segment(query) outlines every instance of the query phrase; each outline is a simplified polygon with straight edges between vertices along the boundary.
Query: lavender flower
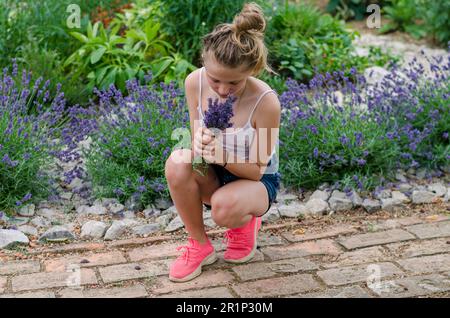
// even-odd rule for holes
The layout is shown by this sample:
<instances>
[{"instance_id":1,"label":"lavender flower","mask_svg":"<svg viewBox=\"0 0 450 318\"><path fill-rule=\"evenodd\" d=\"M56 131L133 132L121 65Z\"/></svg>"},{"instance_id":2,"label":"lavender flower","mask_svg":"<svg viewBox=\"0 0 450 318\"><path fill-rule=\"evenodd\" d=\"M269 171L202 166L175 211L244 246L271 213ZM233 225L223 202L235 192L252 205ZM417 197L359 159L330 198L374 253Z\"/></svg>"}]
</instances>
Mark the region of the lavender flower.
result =
<instances>
[{"instance_id":1,"label":"lavender flower","mask_svg":"<svg viewBox=\"0 0 450 318\"><path fill-rule=\"evenodd\" d=\"M238 98L229 96L224 103L219 103L219 100L217 99L213 102L212 98L208 98L208 109L205 113L204 123L207 128L215 128L221 130L232 127L230 120L233 116L233 104Z\"/></svg>"},{"instance_id":2,"label":"lavender flower","mask_svg":"<svg viewBox=\"0 0 450 318\"><path fill-rule=\"evenodd\" d=\"M233 104L237 99L236 97L229 95L225 102L219 103L218 98L213 101L212 97L208 99L208 109L205 113L204 124L207 128L211 128L221 130L232 127L232 123L230 121L233 116ZM200 156L194 157L193 165L193 169L203 176L207 174L208 168L208 163Z\"/></svg>"}]
</instances>

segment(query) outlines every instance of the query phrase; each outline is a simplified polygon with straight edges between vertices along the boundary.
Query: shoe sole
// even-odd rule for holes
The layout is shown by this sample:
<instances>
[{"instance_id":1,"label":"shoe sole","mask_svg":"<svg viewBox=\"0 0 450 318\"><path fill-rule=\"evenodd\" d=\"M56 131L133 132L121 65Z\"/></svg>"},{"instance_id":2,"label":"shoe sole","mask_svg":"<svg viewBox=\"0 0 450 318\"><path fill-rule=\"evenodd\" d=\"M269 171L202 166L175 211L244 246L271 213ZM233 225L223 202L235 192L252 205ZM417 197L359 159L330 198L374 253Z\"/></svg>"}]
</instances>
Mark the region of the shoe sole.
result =
<instances>
[{"instance_id":1,"label":"shoe sole","mask_svg":"<svg viewBox=\"0 0 450 318\"><path fill-rule=\"evenodd\" d=\"M213 252L204 259L196 269L195 271L194 271L190 274L182 278L177 278L169 276L169 280L173 282L186 282L191 280L195 278L201 274L202 272L202 266L210 265L217 261L217 256L215 252Z\"/></svg>"},{"instance_id":2,"label":"shoe sole","mask_svg":"<svg viewBox=\"0 0 450 318\"><path fill-rule=\"evenodd\" d=\"M251 260L254 256L256 252L257 246L257 235L260 227L261 226L257 223L255 227L255 234L254 232L255 242L252 251L246 256L240 259L225 259L224 257L224 261L228 263L237 264L245 263ZM259 220L255 221L258 222L258 221Z\"/></svg>"}]
</instances>

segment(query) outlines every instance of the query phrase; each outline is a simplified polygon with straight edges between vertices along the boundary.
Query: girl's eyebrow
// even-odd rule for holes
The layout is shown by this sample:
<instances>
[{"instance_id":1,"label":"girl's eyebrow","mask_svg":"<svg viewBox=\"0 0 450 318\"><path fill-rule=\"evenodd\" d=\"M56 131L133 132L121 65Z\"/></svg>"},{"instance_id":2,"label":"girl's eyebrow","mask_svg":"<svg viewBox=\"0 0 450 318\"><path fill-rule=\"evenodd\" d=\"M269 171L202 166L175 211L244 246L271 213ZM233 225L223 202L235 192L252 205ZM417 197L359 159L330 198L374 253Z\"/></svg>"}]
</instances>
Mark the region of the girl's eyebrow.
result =
<instances>
[{"instance_id":1,"label":"girl's eyebrow","mask_svg":"<svg viewBox=\"0 0 450 318\"><path fill-rule=\"evenodd\" d=\"M217 79L213 77L209 74L207 75L213 80L217 80ZM233 81L229 81L229 83L233 83L238 82L241 80L237 80Z\"/></svg>"}]
</instances>

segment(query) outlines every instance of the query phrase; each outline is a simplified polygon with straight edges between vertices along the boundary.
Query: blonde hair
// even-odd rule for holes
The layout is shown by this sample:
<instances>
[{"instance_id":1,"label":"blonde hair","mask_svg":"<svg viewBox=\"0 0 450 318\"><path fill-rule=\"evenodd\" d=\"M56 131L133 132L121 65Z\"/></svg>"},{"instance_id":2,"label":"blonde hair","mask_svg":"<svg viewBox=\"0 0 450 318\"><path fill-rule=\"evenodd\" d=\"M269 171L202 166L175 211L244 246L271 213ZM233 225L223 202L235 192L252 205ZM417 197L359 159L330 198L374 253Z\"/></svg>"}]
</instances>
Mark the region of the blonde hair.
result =
<instances>
[{"instance_id":1,"label":"blonde hair","mask_svg":"<svg viewBox=\"0 0 450 318\"><path fill-rule=\"evenodd\" d=\"M246 70L253 69L253 75L259 75L261 71L266 70L271 73L275 73L268 64L267 59L268 51L264 42L264 34L266 27L266 23L263 11L257 3L246 3L240 13L234 17L233 23L225 23L217 25L212 32L203 37L203 42L202 59L208 52L212 53L215 58L220 64L233 68L245 66Z\"/></svg>"}]
</instances>

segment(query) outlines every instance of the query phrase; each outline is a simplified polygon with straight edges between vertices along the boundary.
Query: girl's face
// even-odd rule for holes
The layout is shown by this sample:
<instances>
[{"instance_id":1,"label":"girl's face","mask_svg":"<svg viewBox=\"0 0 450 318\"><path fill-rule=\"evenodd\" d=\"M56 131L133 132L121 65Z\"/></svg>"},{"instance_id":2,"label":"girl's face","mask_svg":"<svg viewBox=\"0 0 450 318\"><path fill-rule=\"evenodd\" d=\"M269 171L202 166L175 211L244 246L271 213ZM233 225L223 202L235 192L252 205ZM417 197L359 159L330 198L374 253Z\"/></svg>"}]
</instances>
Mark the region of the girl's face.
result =
<instances>
[{"instance_id":1,"label":"girl's face","mask_svg":"<svg viewBox=\"0 0 450 318\"><path fill-rule=\"evenodd\" d=\"M251 77L252 70L247 70L243 67L235 68L231 68L223 66L214 59L211 54L207 54L206 58L204 60L205 72L208 82L208 83L215 93L222 99L227 98L228 94L237 95L241 94L245 86L247 80L250 75Z\"/></svg>"}]
</instances>

